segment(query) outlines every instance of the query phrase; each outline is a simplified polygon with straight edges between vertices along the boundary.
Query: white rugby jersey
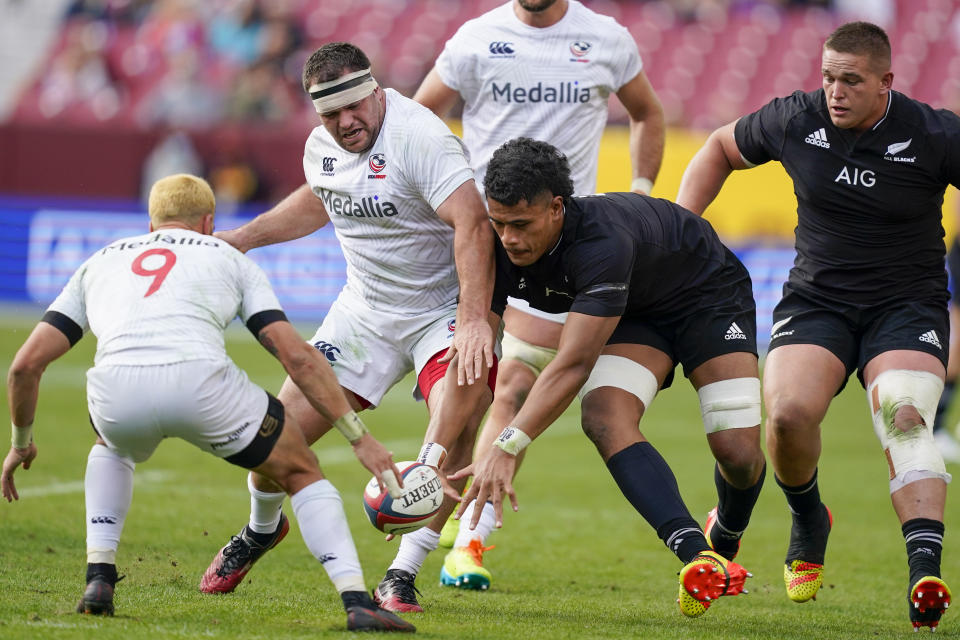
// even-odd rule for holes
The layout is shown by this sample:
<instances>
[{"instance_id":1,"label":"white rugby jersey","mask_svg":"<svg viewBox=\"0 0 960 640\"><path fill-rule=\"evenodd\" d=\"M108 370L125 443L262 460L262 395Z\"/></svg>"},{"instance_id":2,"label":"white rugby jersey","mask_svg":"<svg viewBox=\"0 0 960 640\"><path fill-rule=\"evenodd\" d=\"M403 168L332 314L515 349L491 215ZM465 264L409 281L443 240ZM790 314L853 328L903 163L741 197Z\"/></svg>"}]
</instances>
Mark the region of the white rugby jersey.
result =
<instances>
[{"instance_id":1,"label":"white rugby jersey","mask_svg":"<svg viewBox=\"0 0 960 640\"><path fill-rule=\"evenodd\" d=\"M597 14L575 0L570 0L566 14L558 23L546 28L529 27L517 18L510 2L464 24L446 44L435 65L444 84L460 93L465 102L463 114L464 137L481 190L488 161L495 149L509 139L524 136L550 143L568 155L576 194L592 194L596 187L597 161L601 136L607 119L609 94L616 92L642 70L642 63L637 46L627 29L610 17Z\"/></svg>"},{"instance_id":2,"label":"white rugby jersey","mask_svg":"<svg viewBox=\"0 0 960 640\"><path fill-rule=\"evenodd\" d=\"M463 143L440 119L422 105L386 88L386 114L376 141L368 151L354 154L340 147L322 125L315 128L307 140L304 157L305 178L316 196L322 200L339 240L347 263L347 286L373 308L409 315L441 307L456 299L459 287L454 261L453 228L441 220L434 211L460 186L474 178Z\"/></svg>"},{"instance_id":3,"label":"white rugby jersey","mask_svg":"<svg viewBox=\"0 0 960 640\"><path fill-rule=\"evenodd\" d=\"M214 237L183 229L164 229L114 242L87 259L47 310L65 315L84 331L88 329L97 337L96 365L153 365L195 360L228 361L223 338L224 329L238 314L245 323L261 311L280 311L281 307L263 271L251 260L228 244Z\"/></svg>"}]
</instances>

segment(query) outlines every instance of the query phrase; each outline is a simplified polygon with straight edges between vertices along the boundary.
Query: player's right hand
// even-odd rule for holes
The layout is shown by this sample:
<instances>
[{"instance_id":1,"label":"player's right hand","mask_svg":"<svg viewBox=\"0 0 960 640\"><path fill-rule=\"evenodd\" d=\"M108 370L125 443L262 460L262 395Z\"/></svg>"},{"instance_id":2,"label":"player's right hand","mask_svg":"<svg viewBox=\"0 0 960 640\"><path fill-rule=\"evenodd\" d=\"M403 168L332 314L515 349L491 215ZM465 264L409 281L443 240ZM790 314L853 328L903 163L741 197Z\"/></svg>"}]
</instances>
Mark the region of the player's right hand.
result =
<instances>
[{"instance_id":1,"label":"player's right hand","mask_svg":"<svg viewBox=\"0 0 960 640\"><path fill-rule=\"evenodd\" d=\"M37 448L35 443L31 442L27 448L19 449L12 447L4 460L2 470L2 475L0 475L0 489L4 498L9 502L19 499L19 495L16 489L13 477L17 467L22 465L25 470L29 469L33 461L37 455Z\"/></svg>"},{"instance_id":2,"label":"player's right hand","mask_svg":"<svg viewBox=\"0 0 960 640\"><path fill-rule=\"evenodd\" d=\"M498 447L491 447L481 458L472 465L474 480L462 498L461 503L453 518L460 519L471 501L476 500L478 504L492 503L495 514L495 528L501 528L503 524L503 495L506 494L514 511L519 508L512 482L516 469L516 456L507 453ZM471 530L476 529L482 510L475 508L469 526ZM471 467L465 467L447 478L454 479L465 477Z\"/></svg>"},{"instance_id":3,"label":"player's right hand","mask_svg":"<svg viewBox=\"0 0 960 640\"><path fill-rule=\"evenodd\" d=\"M392 453L386 450L381 443L368 432L353 444L354 452L361 464L377 478L381 490L386 490L394 498L401 498L403 485L401 474L392 459Z\"/></svg>"}]
</instances>

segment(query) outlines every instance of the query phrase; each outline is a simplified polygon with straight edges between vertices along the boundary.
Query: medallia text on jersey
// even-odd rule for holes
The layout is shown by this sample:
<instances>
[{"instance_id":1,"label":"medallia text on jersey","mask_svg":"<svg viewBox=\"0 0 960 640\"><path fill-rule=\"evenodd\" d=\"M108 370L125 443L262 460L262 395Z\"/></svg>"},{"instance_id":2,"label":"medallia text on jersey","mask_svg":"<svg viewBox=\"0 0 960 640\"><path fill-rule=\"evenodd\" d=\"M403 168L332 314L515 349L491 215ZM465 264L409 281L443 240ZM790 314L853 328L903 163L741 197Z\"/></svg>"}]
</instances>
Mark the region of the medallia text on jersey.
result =
<instances>
[{"instance_id":1,"label":"medallia text on jersey","mask_svg":"<svg viewBox=\"0 0 960 640\"><path fill-rule=\"evenodd\" d=\"M551 84L539 81L532 85L522 86L516 85L510 81L499 83L494 80L491 84L492 98L494 102L520 103L589 103L591 96L591 87L581 86L579 81L556 82ZM491 58L515 58L517 46L513 42L493 41L488 46ZM586 63L590 60L584 57L590 50L592 45L584 40L570 43L568 56L571 62Z\"/></svg>"},{"instance_id":2,"label":"medallia text on jersey","mask_svg":"<svg viewBox=\"0 0 960 640\"><path fill-rule=\"evenodd\" d=\"M395 216L399 213L397 207L391 202L387 200L382 200L379 194L360 196L345 195L320 187L320 197L328 213L340 216L345 216L361 218L390 217ZM388 175L384 171L387 166L387 161L384 153L374 153L369 156L366 167L369 171L367 180L385 180ZM333 176L335 172L334 166L338 159L334 157L325 157L323 161L324 175Z\"/></svg>"}]
</instances>

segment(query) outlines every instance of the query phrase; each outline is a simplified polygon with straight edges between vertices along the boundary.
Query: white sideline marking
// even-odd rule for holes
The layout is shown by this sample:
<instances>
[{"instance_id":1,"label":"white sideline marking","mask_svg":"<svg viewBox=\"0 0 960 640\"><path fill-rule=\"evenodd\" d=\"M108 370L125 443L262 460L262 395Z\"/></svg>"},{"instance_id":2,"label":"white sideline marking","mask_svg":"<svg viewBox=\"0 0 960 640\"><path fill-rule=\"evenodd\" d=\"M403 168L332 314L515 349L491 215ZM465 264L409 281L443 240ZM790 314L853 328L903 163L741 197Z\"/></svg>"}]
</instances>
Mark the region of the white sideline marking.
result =
<instances>
[{"instance_id":1,"label":"white sideline marking","mask_svg":"<svg viewBox=\"0 0 960 640\"><path fill-rule=\"evenodd\" d=\"M71 482L57 482L38 487L28 487L17 490L21 497L40 497L84 492L84 481L73 481ZM173 477L173 473L167 471L155 470L135 473L134 480L135 486L143 484L160 484ZM19 477L23 477L22 473Z\"/></svg>"}]
</instances>

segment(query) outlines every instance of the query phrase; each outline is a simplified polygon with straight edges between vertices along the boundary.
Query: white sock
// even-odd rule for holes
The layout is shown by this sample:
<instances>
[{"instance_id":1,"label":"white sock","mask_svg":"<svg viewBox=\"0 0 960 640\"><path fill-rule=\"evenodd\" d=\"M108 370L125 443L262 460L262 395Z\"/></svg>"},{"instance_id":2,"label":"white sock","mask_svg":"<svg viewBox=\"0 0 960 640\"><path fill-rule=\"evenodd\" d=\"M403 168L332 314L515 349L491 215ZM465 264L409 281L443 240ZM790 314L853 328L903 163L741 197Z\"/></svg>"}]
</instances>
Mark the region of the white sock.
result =
<instances>
[{"instance_id":1,"label":"white sock","mask_svg":"<svg viewBox=\"0 0 960 640\"><path fill-rule=\"evenodd\" d=\"M313 555L320 561L338 592L353 591L366 591L362 571L355 546L348 526L341 497L335 487L325 479L311 484L291 496L291 503L305 543Z\"/></svg>"},{"instance_id":2,"label":"white sock","mask_svg":"<svg viewBox=\"0 0 960 640\"><path fill-rule=\"evenodd\" d=\"M286 494L282 492L276 493L260 491L254 486L251 472L247 479L248 489L251 496L251 511L248 526L254 533L270 534L275 532L280 522L282 504Z\"/></svg>"},{"instance_id":3,"label":"white sock","mask_svg":"<svg viewBox=\"0 0 960 640\"><path fill-rule=\"evenodd\" d=\"M88 562L115 564L115 558L125 519L131 503L133 490L133 475L135 464L132 459L120 456L104 445L94 444L88 456L84 482L85 494Z\"/></svg>"},{"instance_id":4,"label":"white sock","mask_svg":"<svg viewBox=\"0 0 960 640\"><path fill-rule=\"evenodd\" d=\"M464 547L469 546L471 540L478 539L484 544L487 538L493 530L495 523L495 512L492 503L488 502L485 503L476 527L473 531L469 527L476 503L475 499L469 505L460 519L459 531L453 547Z\"/></svg>"},{"instance_id":5,"label":"white sock","mask_svg":"<svg viewBox=\"0 0 960 640\"><path fill-rule=\"evenodd\" d=\"M422 527L414 532L402 535L397 554L389 569L401 569L415 576L419 571L428 554L438 547L440 534L426 527Z\"/></svg>"}]
</instances>

